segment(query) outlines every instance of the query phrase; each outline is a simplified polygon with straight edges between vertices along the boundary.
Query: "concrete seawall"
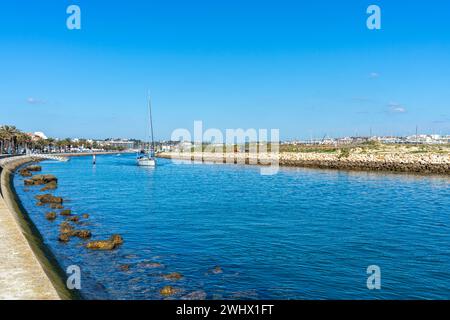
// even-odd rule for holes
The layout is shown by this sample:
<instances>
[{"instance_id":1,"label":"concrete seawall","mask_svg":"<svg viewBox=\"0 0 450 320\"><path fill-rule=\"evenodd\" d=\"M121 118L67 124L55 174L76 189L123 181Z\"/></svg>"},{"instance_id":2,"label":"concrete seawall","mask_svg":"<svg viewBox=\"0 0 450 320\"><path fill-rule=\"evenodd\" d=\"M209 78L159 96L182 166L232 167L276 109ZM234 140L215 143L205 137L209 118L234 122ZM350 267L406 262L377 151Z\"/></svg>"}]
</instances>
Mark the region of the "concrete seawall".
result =
<instances>
[{"instance_id":1,"label":"concrete seawall","mask_svg":"<svg viewBox=\"0 0 450 320\"><path fill-rule=\"evenodd\" d=\"M41 236L23 208L14 190L12 183L14 170L21 165L36 161L30 157L23 156L11 158L0 159L0 177L1 181L0 212L0 300L56 300L77 298L66 288L63 278L63 274L53 255L44 244Z\"/></svg>"},{"instance_id":2,"label":"concrete seawall","mask_svg":"<svg viewBox=\"0 0 450 320\"><path fill-rule=\"evenodd\" d=\"M174 153L162 153L157 156L163 158L186 160L191 160L226 163L253 164L275 164L278 162L280 166L305 167L327 169L333 169L367 171L398 172L425 174L437 174L450 175L450 154L403 154L399 153L387 154L354 154L344 157L337 154L307 153L282 152L278 154L267 154L225 153L206 153L194 152Z\"/></svg>"}]
</instances>

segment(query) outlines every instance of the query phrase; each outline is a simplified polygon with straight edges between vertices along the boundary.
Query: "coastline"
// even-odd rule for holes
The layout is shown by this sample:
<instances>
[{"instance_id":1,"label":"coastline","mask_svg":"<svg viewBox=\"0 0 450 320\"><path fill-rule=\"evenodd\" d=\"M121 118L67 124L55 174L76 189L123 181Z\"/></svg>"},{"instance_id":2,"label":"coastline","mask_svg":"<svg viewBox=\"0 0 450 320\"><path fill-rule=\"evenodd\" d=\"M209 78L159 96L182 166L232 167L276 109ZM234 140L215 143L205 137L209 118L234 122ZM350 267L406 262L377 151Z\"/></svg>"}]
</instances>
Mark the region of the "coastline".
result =
<instances>
[{"instance_id":1,"label":"coastline","mask_svg":"<svg viewBox=\"0 0 450 320\"><path fill-rule=\"evenodd\" d=\"M29 156L8 157L8 161L0 161L1 180L0 215L0 226L2 241L0 253L0 262L1 266L0 275L0 299L41 300L68 300L81 298L78 294L67 289L65 282L65 273L50 250L44 243L41 235L23 207L15 191L13 184L13 178L15 170L23 165L39 161L39 160Z\"/></svg>"},{"instance_id":2,"label":"coastline","mask_svg":"<svg viewBox=\"0 0 450 320\"><path fill-rule=\"evenodd\" d=\"M267 165L279 163L280 166L291 167L301 167L323 169L348 170L357 171L392 172L424 174L429 174L450 175L450 154L405 154L399 153L377 154L352 154L346 157L336 154L289 152L281 152L277 154L269 154L230 153L182 152L166 152L156 155L161 158L181 160L214 162L236 164L259 165Z\"/></svg>"}]
</instances>

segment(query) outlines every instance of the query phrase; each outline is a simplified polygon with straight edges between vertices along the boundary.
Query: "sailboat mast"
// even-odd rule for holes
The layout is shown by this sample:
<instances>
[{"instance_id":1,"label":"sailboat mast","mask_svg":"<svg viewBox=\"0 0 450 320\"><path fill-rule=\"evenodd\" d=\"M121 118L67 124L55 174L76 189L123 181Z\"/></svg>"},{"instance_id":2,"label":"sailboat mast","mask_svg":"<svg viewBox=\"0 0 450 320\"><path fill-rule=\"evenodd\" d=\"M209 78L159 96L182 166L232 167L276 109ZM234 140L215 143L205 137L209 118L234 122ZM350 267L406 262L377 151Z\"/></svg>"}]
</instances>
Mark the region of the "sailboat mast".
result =
<instances>
[{"instance_id":1,"label":"sailboat mast","mask_svg":"<svg viewBox=\"0 0 450 320\"><path fill-rule=\"evenodd\" d=\"M149 114L150 130L151 144L152 148L152 152L155 152L154 136L153 129L152 117L151 102L151 97L149 93L148 103L149 109Z\"/></svg>"}]
</instances>

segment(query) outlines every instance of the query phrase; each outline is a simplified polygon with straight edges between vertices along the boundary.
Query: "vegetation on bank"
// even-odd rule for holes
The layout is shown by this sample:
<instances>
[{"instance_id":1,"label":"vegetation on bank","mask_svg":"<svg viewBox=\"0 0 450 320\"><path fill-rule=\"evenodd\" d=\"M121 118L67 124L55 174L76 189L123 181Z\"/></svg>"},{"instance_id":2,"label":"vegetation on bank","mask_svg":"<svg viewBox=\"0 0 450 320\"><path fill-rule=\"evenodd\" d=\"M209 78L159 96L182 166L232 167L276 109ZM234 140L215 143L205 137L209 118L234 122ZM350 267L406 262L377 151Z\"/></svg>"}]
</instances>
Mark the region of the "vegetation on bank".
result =
<instances>
[{"instance_id":1,"label":"vegetation on bank","mask_svg":"<svg viewBox=\"0 0 450 320\"><path fill-rule=\"evenodd\" d=\"M122 151L126 148L106 145L100 146L96 141L89 141L85 139L80 139L75 141L69 138L63 139L58 139L50 138L44 139L22 132L14 126L4 125L0 127L0 154L21 154L28 150L42 152L47 152L51 151L56 152L66 152L76 148L83 148L88 150L99 149L107 151Z\"/></svg>"}]
</instances>

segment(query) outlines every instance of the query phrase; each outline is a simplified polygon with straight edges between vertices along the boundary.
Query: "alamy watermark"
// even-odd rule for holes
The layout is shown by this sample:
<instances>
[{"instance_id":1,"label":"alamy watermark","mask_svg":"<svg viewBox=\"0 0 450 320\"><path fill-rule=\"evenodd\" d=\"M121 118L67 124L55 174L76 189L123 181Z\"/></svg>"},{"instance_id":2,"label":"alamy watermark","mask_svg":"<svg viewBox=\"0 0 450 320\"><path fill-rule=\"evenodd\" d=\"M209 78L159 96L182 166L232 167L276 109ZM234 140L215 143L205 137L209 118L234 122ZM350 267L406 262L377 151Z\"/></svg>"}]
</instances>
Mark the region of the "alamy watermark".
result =
<instances>
[{"instance_id":1,"label":"alamy watermark","mask_svg":"<svg viewBox=\"0 0 450 320\"><path fill-rule=\"evenodd\" d=\"M257 129L251 128L245 130L241 128L237 129L226 129L224 133L220 129L214 128L204 129L202 121L194 121L193 135L188 129L180 128L173 131L171 137L171 141L180 141L180 146L178 150L181 159L188 159L196 161L221 161L225 163L248 164L261 165L260 169L261 175L273 175L279 172L279 152L280 138L279 129ZM175 158L173 162L179 162Z\"/></svg>"},{"instance_id":2,"label":"alamy watermark","mask_svg":"<svg viewBox=\"0 0 450 320\"><path fill-rule=\"evenodd\" d=\"M66 285L69 290L81 290L81 268L77 265L70 265L66 270L68 277L66 281Z\"/></svg>"},{"instance_id":3,"label":"alamy watermark","mask_svg":"<svg viewBox=\"0 0 450 320\"><path fill-rule=\"evenodd\" d=\"M366 283L368 289L371 290L380 290L381 288L381 269L379 266L375 265L372 265L368 266L366 271L369 276Z\"/></svg>"}]
</instances>

